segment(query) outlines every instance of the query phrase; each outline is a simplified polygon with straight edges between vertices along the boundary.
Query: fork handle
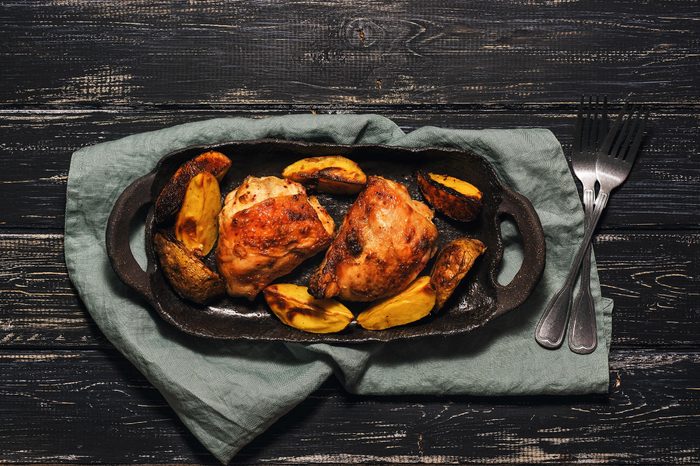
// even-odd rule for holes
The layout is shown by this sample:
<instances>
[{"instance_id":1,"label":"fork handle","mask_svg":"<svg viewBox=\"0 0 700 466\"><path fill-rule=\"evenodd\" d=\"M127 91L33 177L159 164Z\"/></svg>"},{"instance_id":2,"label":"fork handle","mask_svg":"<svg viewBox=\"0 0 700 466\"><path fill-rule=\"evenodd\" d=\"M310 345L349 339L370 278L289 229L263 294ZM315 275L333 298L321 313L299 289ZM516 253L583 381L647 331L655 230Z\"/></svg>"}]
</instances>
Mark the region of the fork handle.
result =
<instances>
[{"instance_id":1,"label":"fork handle","mask_svg":"<svg viewBox=\"0 0 700 466\"><path fill-rule=\"evenodd\" d=\"M563 286L553 297L548 304L535 330L535 338L540 345L549 349L558 349L562 344L566 329L575 281L585 254L601 215L607 203L609 194L601 189L596 199L595 206L590 221L586 224L583 240L573 260Z\"/></svg>"},{"instance_id":2,"label":"fork handle","mask_svg":"<svg viewBox=\"0 0 700 466\"><path fill-rule=\"evenodd\" d=\"M574 300L568 327L567 339L569 347L573 352L580 354L589 354L597 348L597 330L595 310L595 306L590 287L591 256L592 244L588 242L588 247L585 252L581 269L579 290L578 294ZM594 190L585 188L583 195L586 225L590 222L590 218L594 209Z\"/></svg>"}]
</instances>

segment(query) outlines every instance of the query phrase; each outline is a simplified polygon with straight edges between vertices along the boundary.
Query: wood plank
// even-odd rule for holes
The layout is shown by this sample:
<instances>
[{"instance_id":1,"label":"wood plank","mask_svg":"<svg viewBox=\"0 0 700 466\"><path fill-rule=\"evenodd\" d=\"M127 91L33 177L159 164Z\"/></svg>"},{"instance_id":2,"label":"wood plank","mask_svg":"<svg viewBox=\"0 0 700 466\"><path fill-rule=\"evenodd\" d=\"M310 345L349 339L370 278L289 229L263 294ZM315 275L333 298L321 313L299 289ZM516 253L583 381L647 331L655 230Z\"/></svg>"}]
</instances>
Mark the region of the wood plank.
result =
<instances>
[{"instance_id":1,"label":"wood plank","mask_svg":"<svg viewBox=\"0 0 700 466\"><path fill-rule=\"evenodd\" d=\"M489 1L457 2L443 0L424 3L407 0L364 2L360 10L354 2L329 3L321 0L282 2L261 1L188 3L123 1L80 2L45 0L17 0L4 2L0 18L3 72L0 102L22 105L96 105L168 103L222 104L298 102L373 103L417 102L434 103L569 101L580 93L607 93L619 97L631 91L655 102L696 102L699 79L697 71L697 3L676 1L562 2Z\"/></svg>"},{"instance_id":2,"label":"wood plank","mask_svg":"<svg viewBox=\"0 0 700 466\"><path fill-rule=\"evenodd\" d=\"M613 323L613 346L618 347L700 346L700 321L696 318L699 312L700 274L698 257L700 233L625 232L598 235L595 244L603 286L603 293L616 301ZM89 316L69 281L64 263L62 234L0 234L0 347L41 348L68 347L109 347Z\"/></svg>"},{"instance_id":3,"label":"wood plank","mask_svg":"<svg viewBox=\"0 0 700 466\"><path fill-rule=\"evenodd\" d=\"M664 345L699 345L700 339L697 335L700 328L697 317L700 311L700 234L672 233L635 233L631 234L597 234L594 244L598 264L603 295L612 298L615 302L613 317L613 345L637 347Z\"/></svg>"},{"instance_id":4,"label":"wood plank","mask_svg":"<svg viewBox=\"0 0 700 466\"><path fill-rule=\"evenodd\" d=\"M513 398L404 396L400 397L364 397L346 394L336 381L330 381L252 443L235 458L234 464L273 463L447 462L530 463L604 463L647 464L694 463L700 455L697 433L700 428L700 353L628 350L612 352L609 397L535 397ZM0 417L0 461L7 462L216 463L185 429L155 389L121 356L111 351L52 351L0 352Z\"/></svg>"},{"instance_id":5,"label":"wood plank","mask_svg":"<svg viewBox=\"0 0 700 466\"><path fill-rule=\"evenodd\" d=\"M66 346L109 347L109 344L87 312L68 276L63 251L63 236L51 234L33 235L0 235L0 346L59 347Z\"/></svg>"},{"instance_id":6,"label":"wood plank","mask_svg":"<svg viewBox=\"0 0 700 466\"><path fill-rule=\"evenodd\" d=\"M222 116L251 116L314 111L319 113L339 111L332 106L298 107L279 106L218 110L119 111L0 111L0 132L2 139L0 146L0 199L4 200L0 212L0 226L12 228L62 228L64 222L65 190L71 153L79 147L180 123ZM700 170L697 150L700 142L700 116L690 108L678 107L656 108L651 124L653 132L629 179L613 196L601 224L602 229L655 228L696 228L700 223ZM550 107L522 106L515 109L500 107L447 106L443 107L410 106L344 107L343 112L375 112L393 118L406 132L425 125L472 129L495 127L546 127L552 129L569 153L575 110L574 104Z\"/></svg>"}]
</instances>

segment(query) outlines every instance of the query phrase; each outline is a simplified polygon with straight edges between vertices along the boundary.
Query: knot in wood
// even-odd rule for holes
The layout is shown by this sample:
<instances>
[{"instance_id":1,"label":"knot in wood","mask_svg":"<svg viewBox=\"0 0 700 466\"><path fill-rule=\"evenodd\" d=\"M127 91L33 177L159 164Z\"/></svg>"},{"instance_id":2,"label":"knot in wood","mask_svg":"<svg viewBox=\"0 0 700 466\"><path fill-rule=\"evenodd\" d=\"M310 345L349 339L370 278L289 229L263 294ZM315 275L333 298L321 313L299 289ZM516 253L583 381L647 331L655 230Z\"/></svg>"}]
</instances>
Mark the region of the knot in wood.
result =
<instances>
[{"instance_id":1,"label":"knot in wood","mask_svg":"<svg viewBox=\"0 0 700 466\"><path fill-rule=\"evenodd\" d=\"M346 22L343 28L343 34L347 42L354 48L369 48L378 42L383 35L383 29L376 23L366 18L355 18Z\"/></svg>"}]
</instances>

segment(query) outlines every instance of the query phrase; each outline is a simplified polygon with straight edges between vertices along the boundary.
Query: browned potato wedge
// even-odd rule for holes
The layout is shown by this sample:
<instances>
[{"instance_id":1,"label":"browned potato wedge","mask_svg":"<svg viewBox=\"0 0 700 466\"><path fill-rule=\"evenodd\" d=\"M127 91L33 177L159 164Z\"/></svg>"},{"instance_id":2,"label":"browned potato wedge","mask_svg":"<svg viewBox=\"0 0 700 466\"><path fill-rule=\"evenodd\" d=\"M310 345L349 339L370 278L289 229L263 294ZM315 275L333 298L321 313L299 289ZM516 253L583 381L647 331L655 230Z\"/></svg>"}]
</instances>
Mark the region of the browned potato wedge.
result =
<instances>
[{"instance_id":1,"label":"browned potato wedge","mask_svg":"<svg viewBox=\"0 0 700 466\"><path fill-rule=\"evenodd\" d=\"M176 221L174 230L176 239L182 242L188 250L199 256L205 256L210 252L216 241L218 233L218 215L221 208L221 196L218 182L214 176L206 171L194 176L188 185L181 208Z\"/></svg>"},{"instance_id":2,"label":"browned potato wedge","mask_svg":"<svg viewBox=\"0 0 700 466\"><path fill-rule=\"evenodd\" d=\"M424 276L415 280L407 289L395 296L380 301L358 315L357 320L358 324L367 330L381 330L414 322L427 316L435 306L436 298L436 293L431 284L429 276Z\"/></svg>"},{"instance_id":3,"label":"browned potato wedge","mask_svg":"<svg viewBox=\"0 0 700 466\"><path fill-rule=\"evenodd\" d=\"M188 185L192 178L198 174L204 172L210 173L216 177L217 181L221 181L231 166L231 160L222 153L214 151L209 151L198 156L183 164L175 173L161 191L155 203L155 210L154 214L156 223L161 224L168 222L174 219L180 208Z\"/></svg>"},{"instance_id":4,"label":"browned potato wedge","mask_svg":"<svg viewBox=\"0 0 700 466\"><path fill-rule=\"evenodd\" d=\"M316 299L308 293L307 287L291 284L274 284L265 288L263 292L267 303L278 318L286 325L311 333L334 333L345 329L354 317L351 311L339 302L332 299Z\"/></svg>"},{"instance_id":5,"label":"browned potato wedge","mask_svg":"<svg viewBox=\"0 0 700 466\"><path fill-rule=\"evenodd\" d=\"M461 281L469 271L476 260L487 248L480 240L471 238L459 238L448 243L439 253L432 270L430 278L431 283L437 294L436 303L436 309L440 309L451 295Z\"/></svg>"},{"instance_id":6,"label":"browned potato wedge","mask_svg":"<svg viewBox=\"0 0 700 466\"><path fill-rule=\"evenodd\" d=\"M171 240L161 233L155 233L154 242L161 266L166 277L177 293L182 297L201 304L206 302L225 293L225 284L219 275L210 269L197 257L176 240Z\"/></svg>"},{"instance_id":7,"label":"browned potato wedge","mask_svg":"<svg viewBox=\"0 0 700 466\"><path fill-rule=\"evenodd\" d=\"M419 171L416 176L420 188L425 198L435 209L449 217L461 221L471 221L477 216L481 208L482 202L482 193L478 188L467 182L450 176Z\"/></svg>"},{"instance_id":8,"label":"browned potato wedge","mask_svg":"<svg viewBox=\"0 0 700 466\"><path fill-rule=\"evenodd\" d=\"M362 190L366 183L367 179L366 175L354 161L341 156L326 156L324 157L311 157L300 160L290 165L283 170L282 176L322 192L334 194L355 194Z\"/></svg>"}]
</instances>

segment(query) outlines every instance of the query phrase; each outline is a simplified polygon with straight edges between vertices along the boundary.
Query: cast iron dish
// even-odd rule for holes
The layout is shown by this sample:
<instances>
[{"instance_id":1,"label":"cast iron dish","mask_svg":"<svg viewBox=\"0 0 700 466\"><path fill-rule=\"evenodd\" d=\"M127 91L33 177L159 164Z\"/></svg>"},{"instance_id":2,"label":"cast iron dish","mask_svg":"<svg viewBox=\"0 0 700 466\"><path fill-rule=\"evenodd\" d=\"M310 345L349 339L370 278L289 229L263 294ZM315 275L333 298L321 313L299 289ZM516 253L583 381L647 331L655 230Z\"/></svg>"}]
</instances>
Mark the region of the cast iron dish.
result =
<instances>
[{"instance_id":1,"label":"cast iron dish","mask_svg":"<svg viewBox=\"0 0 700 466\"><path fill-rule=\"evenodd\" d=\"M109 217L106 240L108 255L115 271L122 281L145 298L164 320L186 333L216 339L272 341L358 343L369 341L387 341L435 335L449 335L468 332L516 308L526 300L539 280L545 263L545 240L540 220L528 199L505 186L485 159L471 152L436 148L415 149L374 145L353 146L292 142L275 140L257 140L187 148L165 156L151 173L133 182L119 197ZM242 298L224 298L206 306L197 305L182 299L173 291L160 269L153 243L153 201L178 167L183 163L207 150L221 151L232 160L231 169L220 185L223 196L238 186L246 176L280 175L284 167L301 158L312 156L343 155L357 162L368 175L376 174L405 183L414 199L423 199L413 176L418 169L446 174L466 180L477 186L484 194L483 207L478 219L466 224L454 222L437 213L434 220L439 232L441 245L459 236L473 236L483 241L488 248L443 308L436 314L410 325L371 332L353 323L340 334L311 334L283 325L268 308L261 294L252 302ZM522 237L525 255L520 271L508 285L502 286L496 280L503 251L499 220L504 214L513 218ZM143 271L132 256L128 239L132 221L142 207L151 204L146 224L147 271ZM342 197L320 194L318 198L339 226L355 196ZM307 284L310 275L324 257L322 252L276 282ZM344 302L356 313L365 306ZM429 273L432 261L423 273Z\"/></svg>"}]
</instances>

